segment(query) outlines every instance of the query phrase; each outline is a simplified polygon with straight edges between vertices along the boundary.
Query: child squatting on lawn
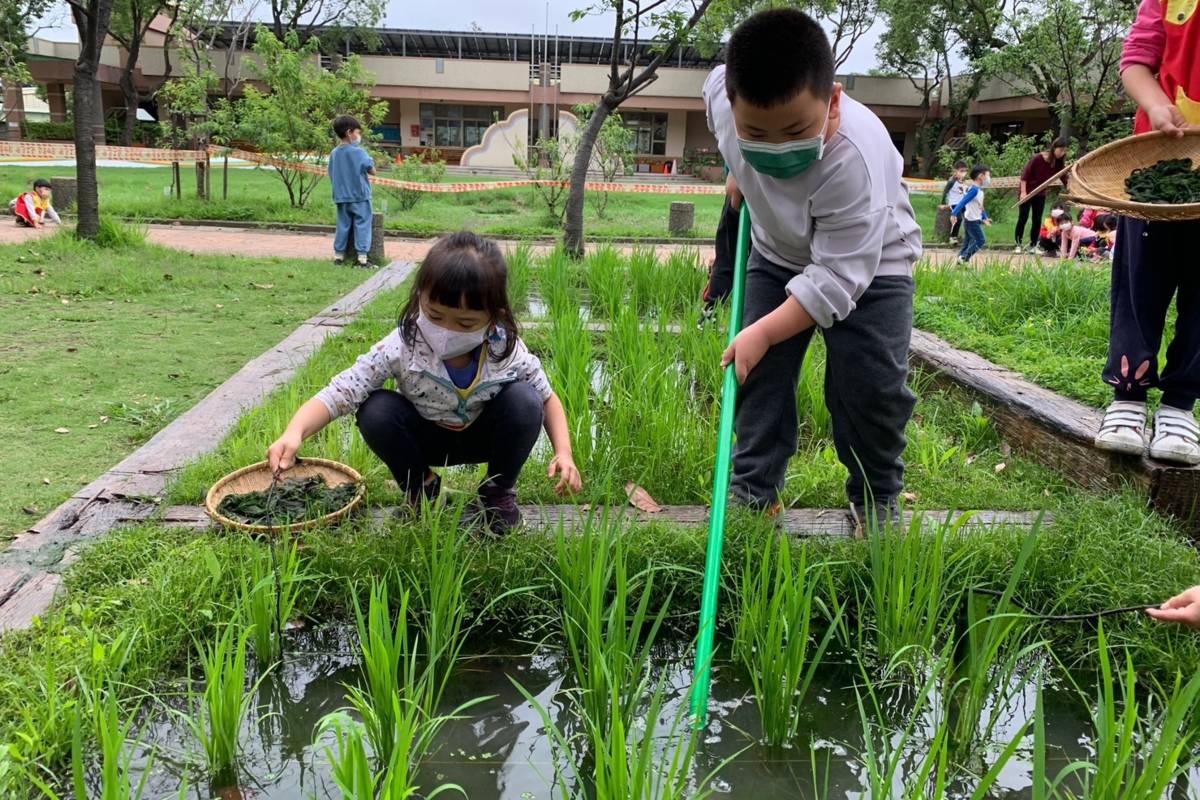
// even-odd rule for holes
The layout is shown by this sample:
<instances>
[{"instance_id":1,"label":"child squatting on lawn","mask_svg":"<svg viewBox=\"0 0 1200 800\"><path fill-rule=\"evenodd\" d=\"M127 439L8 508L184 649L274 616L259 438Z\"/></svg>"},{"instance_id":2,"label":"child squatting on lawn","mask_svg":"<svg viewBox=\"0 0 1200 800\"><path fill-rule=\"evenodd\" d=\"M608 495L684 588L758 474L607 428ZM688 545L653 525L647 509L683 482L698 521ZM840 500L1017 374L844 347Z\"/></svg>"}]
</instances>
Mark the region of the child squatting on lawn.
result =
<instances>
[{"instance_id":1,"label":"child squatting on lawn","mask_svg":"<svg viewBox=\"0 0 1200 800\"><path fill-rule=\"evenodd\" d=\"M440 239L430 250L417 273L410 296L396 328L298 410L281 437L266 452L272 471L291 468L302 442L338 417L356 411L358 426L367 445L387 465L412 506L438 498L441 478L430 467L486 463L488 476L480 486L471 514L472 523L500 536L521 523L514 487L544 425L555 452L547 476L558 479L558 492L581 490L581 476L573 460L566 414L539 361L522 343L507 294L507 265L498 245L465 230ZM388 379L395 379L396 391L381 388Z\"/></svg>"},{"instance_id":2,"label":"child squatting on lawn","mask_svg":"<svg viewBox=\"0 0 1200 800\"><path fill-rule=\"evenodd\" d=\"M797 447L796 387L803 360L815 329L821 330L827 350L825 393L838 457L850 472L846 490L856 522L895 520L904 476L905 429L916 400L906 384L914 286L911 269L921 253L921 233L901 179L902 161L880 119L835 84L831 48L817 22L797 10L777 9L754 14L730 38L725 65L712 70L703 89L708 125L730 170L729 190L740 192L751 211L753 245L747 268L743 329L723 355L723 364L733 363L742 388L737 409L731 500L769 514L777 513L788 464Z\"/></svg>"},{"instance_id":3,"label":"child squatting on lawn","mask_svg":"<svg viewBox=\"0 0 1200 800\"><path fill-rule=\"evenodd\" d=\"M61 225L61 219L51 204L52 185L47 179L38 179L33 182L31 191L23 193L9 203L9 210L16 216L16 224L20 226L36 228L42 227L47 220Z\"/></svg>"},{"instance_id":4,"label":"child squatting on lawn","mask_svg":"<svg viewBox=\"0 0 1200 800\"><path fill-rule=\"evenodd\" d=\"M1190 256L1200 233L1200 221L1148 222L1121 217L1113 256L1109 354L1102 377L1114 389L1114 401L1108 408L1095 439L1097 448L1140 456L1147 451L1147 390L1158 388L1163 392L1147 452L1152 458L1189 464L1200 463L1200 435L1193 409L1200 392L1200 277ZM1171 4L1171 14L1166 14L1167 0L1143 0L1125 44L1121 67L1125 91L1139 106L1135 121L1135 134L1154 130L1181 137L1186 127L1200 126L1200 15L1195 4ZM1178 313L1174 336L1167 349L1165 367L1159 373L1158 358L1168 310L1174 296Z\"/></svg>"},{"instance_id":5,"label":"child squatting on lawn","mask_svg":"<svg viewBox=\"0 0 1200 800\"><path fill-rule=\"evenodd\" d=\"M353 117L343 115L333 120L333 130L340 142L330 154L328 169L336 211L336 225L334 247L334 262L343 264L352 229L359 266L366 266L372 242L372 191L367 176L375 174L374 160L361 144L362 132L360 123Z\"/></svg>"}]
</instances>

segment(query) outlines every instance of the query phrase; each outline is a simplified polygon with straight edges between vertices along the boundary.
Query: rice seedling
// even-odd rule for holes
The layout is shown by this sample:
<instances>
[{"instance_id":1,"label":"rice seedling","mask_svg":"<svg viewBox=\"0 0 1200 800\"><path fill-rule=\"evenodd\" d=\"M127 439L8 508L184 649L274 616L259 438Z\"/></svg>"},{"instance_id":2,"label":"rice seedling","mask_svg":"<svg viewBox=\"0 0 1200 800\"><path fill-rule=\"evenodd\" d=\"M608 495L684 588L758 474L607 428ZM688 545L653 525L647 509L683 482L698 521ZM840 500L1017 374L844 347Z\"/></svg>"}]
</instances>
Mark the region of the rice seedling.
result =
<instances>
[{"instance_id":1,"label":"rice seedling","mask_svg":"<svg viewBox=\"0 0 1200 800\"><path fill-rule=\"evenodd\" d=\"M312 575L304 571L299 558L297 541L270 542L262 549L250 542L247 554L247 570L239 587L238 605L241 613L250 626L254 652L259 665L265 667L278 661L282 655L283 633L296 610L301 584L313 579Z\"/></svg>"},{"instance_id":2,"label":"rice seedling","mask_svg":"<svg viewBox=\"0 0 1200 800\"><path fill-rule=\"evenodd\" d=\"M1123 670L1114 663L1102 622L1097 633L1097 653L1099 672L1094 703L1090 702L1093 733L1091 759L1070 764L1048 785L1035 775L1034 800L1075 798L1071 784L1078 784L1081 798L1092 800L1156 800L1173 795L1171 789L1178 779L1200 762L1200 753L1196 749L1199 733L1194 726L1200 693L1200 673L1195 673L1185 682L1177 672L1173 684L1161 692L1139 692L1137 671L1129 654L1125 654ZM1045 748L1044 720L1039 716L1034 750L1044 776ZM1086 701L1089 694L1076 686L1077 690Z\"/></svg>"},{"instance_id":3,"label":"rice seedling","mask_svg":"<svg viewBox=\"0 0 1200 800\"><path fill-rule=\"evenodd\" d=\"M962 593L951 588L959 584L959 562L946 546L950 537L959 535L965 517L935 525L927 532L922 516L914 514L907 530L874 531L867 536L868 594L876 654L885 661L904 653L907 659L917 659L934 651L938 634L952 621Z\"/></svg>"},{"instance_id":4,"label":"rice seedling","mask_svg":"<svg viewBox=\"0 0 1200 800\"><path fill-rule=\"evenodd\" d=\"M798 384L796 410L802 429L812 441L830 439L832 432L832 421L824 396L824 345L815 337L802 363Z\"/></svg>"},{"instance_id":5,"label":"rice seedling","mask_svg":"<svg viewBox=\"0 0 1200 800\"><path fill-rule=\"evenodd\" d=\"M661 284L662 274L657 256L653 249L638 247L633 250L629 257L628 276L630 288L630 305L639 316L646 316L658 309L662 296Z\"/></svg>"},{"instance_id":6,"label":"rice seedling","mask_svg":"<svg viewBox=\"0 0 1200 800\"><path fill-rule=\"evenodd\" d=\"M669 608L669 596L656 613L649 607L654 594L654 570L645 570L631 575L620 525L607 519L586 521L578 532L569 536L560 522L555 541L555 582L559 593L561 626L571 675L579 691L579 705L584 717L600 732L618 729L628 730L643 695L643 685L650 668L650 654Z\"/></svg>"},{"instance_id":7,"label":"rice seedling","mask_svg":"<svg viewBox=\"0 0 1200 800\"><path fill-rule=\"evenodd\" d=\"M457 784L445 783L427 792L421 792L422 787L415 782L415 761L410 757L413 752L423 752L428 745L424 740L432 737L449 717L422 722L419 715L403 708L412 702L393 695L394 711L392 715L397 725L392 737L396 744L389 761L376 770L367 751L365 727L344 712L335 712L323 718L317 727L317 738L332 732L336 746L325 748L326 758L331 770L331 777L345 800L408 800L415 797L433 798L445 792L454 791L466 797L465 791Z\"/></svg>"},{"instance_id":8,"label":"rice seedling","mask_svg":"<svg viewBox=\"0 0 1200 800\"><path fill-rule=\"evenodd\" d=\"M401 591L394 624L386 583L373 580L365 616L356 595L354 599L355 620L361 654L362 687L348 687L348 696L353 707L360 712L377 764L389 763L396 747L397 713L399 709L393 700L417 688L420 674L415 649L408 633L408 591Z\"/></svg>"},{"instance_id":9,"label":"rice seedling","mask_svg":"<svg viewBox=\"0 0 1200 800\"><path fill-rule=\"evenodd\" d=\"M508 269L507 290L510 305L517 312L527 311L530 291L533 278L533 255L531 246L527 241L523 241L507 252L506 261Z\"/></svg>"},{"instance_id":10,"label":"rice seedling","mask_svg":"<svg viewBox=\"0 0 1200 800\"><path fill-rule=\"evenodd\" d=\"M215 785L232 785L236 783L240 751L240 732L254 707L257 689L270 670L262 669L254 683L247 689L247 653L250 630L230 623L212 644L201 643L198 647L205 685L200 697L192 696L193 713L185 715L185 722L202 747L208 771Z\"/></svg>"},{"instance_id":11,"label":"rice seedling","mask_svg":"<svg viewBox=\"0 0 1200 800\"><path fill-rule=\"evenodd\" d=\"M768 534L762 549L747 548L739 596L740 605L735 626L733 653L749 673L760 717L763 742L772 747L788 747L798 734L802 708L817 669L841 621L841 608L837 611L815 649L811 623L820 603L816 598L817 575L825 569L808 563L808 547L801 547L798 561L794 566L789 540Z\"/></svg>"},{"instance_id":12,"label":"rice seedling","mask_svg":"<svg viewBox=\"0 0 1200 800\"><path fill-rule=\"evenodd\" d=\"M586 257L585 267L591 310L596 314L606 319L612 319L625 301L628 283L628 274L620 254L610 245L604 244Z\"/></svg>"},{"instance_id":13,"label":"rice seedling","mask_svg":"<svg viewBox=\"0 0 1200 800\"><path fill-rule=\"evenodd\" d=\"M575 275L576 267L567 256L566 251L557 246L543 261L539 274L541 293L553 318L573 308L578 308L580 301Z\"/></svg>"},{"instance_id":14,"label":"rice seedling","mask_svg":"<svg viewBox=\"0 0 1200 800\"><path fill-rule=\"evenodd\" d=\"M594 442L596 420L593 408L592 374L596 367L592 336L586 329L581 311L577 305L556 309L549 334L549 351L553 355L546 365L549 378L563 404L569 424L573 450L577 464L586 472L591 464Z\"/></svg>"},{"instance_id":15,"label":"rice seedling","mask_svg":"<svg viewBox=\"0 0 1200 800\"><path fill-rule=\"evenodd\" d=\"M976 593L969 593L965 605L965 626L956 643L951 679L948 683L948 705L953 708L955 717L951 746L958 752L963 752L979 741L988 742L1013 686L1019 683L1022 665L1046 644L1042 641L1026 642L1028 628L1024 614L1011 609L1010 604L1036 546L1037 525L1026 537L1012 567L1007 584L996 603L994 613L990 602Z\"/></svg>"},{"instance_id":16,"label":"rice seedling","mask_svg":"<svg viewBox=\"0 0 1200 800\"><path fill-rule=\"evenodd\" d=\"M708 279L707 271L700 266L698 252L689 248L670 252L662 265L663 277L660 286L659 313L664 316L674 317L699 304L701 296Z\"/></svg>"}]
</instances>

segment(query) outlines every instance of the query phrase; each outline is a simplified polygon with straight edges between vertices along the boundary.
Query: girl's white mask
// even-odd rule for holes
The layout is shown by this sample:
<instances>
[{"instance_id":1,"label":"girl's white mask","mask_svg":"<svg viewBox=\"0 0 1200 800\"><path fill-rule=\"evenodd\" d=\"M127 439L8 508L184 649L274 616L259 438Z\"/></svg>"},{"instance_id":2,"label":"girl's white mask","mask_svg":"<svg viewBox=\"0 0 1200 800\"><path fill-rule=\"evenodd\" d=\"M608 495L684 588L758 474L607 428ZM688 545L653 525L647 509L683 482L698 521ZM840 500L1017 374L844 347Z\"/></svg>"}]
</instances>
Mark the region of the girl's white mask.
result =
<instances>
[{"instance_id":1,"label":"girl's white mask","mask_svg":"<svg viewBox=\"0 0 1200 800\"><path fill-rule=\"evenodd\" d=\"M1064 222L1059 224L1059 229L1063 231L1069 231L1072 227L1072 223L1068 222Z\"/></svg>"},{"instance_id":2,"label":"girl's white mask","mask_svg":"<svg viewBox=\"0 0 1200 800\"><path fill-rule=\"evenodd\" d=\"M489 325L485 325L478 330L470 331L454 331L441 327L429 319L422 309L417 318L416 322L423 338L438 358L447 359L466 354L480 346L487 338Z\"/></svg>"}]
</instances>

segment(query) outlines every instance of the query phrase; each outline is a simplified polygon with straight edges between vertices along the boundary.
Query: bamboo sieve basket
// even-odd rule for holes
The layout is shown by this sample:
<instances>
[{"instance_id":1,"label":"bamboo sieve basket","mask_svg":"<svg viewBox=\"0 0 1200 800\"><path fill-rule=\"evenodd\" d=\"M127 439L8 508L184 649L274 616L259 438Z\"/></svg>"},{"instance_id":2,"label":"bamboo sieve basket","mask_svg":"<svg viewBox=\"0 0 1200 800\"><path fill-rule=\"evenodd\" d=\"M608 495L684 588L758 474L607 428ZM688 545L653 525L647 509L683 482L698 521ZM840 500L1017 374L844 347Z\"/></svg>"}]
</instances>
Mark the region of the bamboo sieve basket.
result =
<instances>
[{"instance_id":1,"label":"bamboo sieve basket","mask_svg":"<svg viewBox=\"0 0 1200 800\"><path fill-rule=\"evenodd\" d=\"M256 534L274 534L296 532L332 523L348 515L362 502L366 488L361 475L351 467L332 460L317 458L298 458L294 466L284 474L289 478L307 478L320 474L331 487L353 482L358 485L357 491L349 503L336 511L318 518L281 525L269 525L245 523L230 518L219 512L218 507L227 495L266 490L270 486L274 477L266 460L242 468L223 477L212 486L206 495L205 508L208 515L220 525Z\"/></svg>"},{"instance_id":2,"label":"bamboo sieve basket","mask_svg":"<svg viewBox=\"0 0 1200 800\"><path fill-rule=\"evenodd\" d=\"M1079 159L1071 168L1069 187L1065 197L1075 202L1106 209L1122 215L1149 221L1179 221L1200 219L1200 203L1178 204L1156 204L1131 201L1125 187L1125 181L1134 170L1151 166L1161 160L1187 158L1200 167L1200 130L1188 130L1183 137L1169 136L1158 131L1128 137L1098 148Z\"/></svg>"}]
</instances>

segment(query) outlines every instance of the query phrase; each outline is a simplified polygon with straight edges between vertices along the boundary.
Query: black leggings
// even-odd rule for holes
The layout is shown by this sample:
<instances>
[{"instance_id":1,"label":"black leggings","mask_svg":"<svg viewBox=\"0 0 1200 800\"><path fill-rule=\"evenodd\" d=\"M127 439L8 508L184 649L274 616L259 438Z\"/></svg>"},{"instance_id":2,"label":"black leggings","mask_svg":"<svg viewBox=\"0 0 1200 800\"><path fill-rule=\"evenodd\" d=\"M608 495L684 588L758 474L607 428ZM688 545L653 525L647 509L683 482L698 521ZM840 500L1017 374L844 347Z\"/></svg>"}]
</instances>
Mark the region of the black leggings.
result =
<instances>
[{"instance_id":1,"label":"black leggings","mask_svg":"<svg viewBox=\"0 0 1200 800\"><path fill-rule=\"evenodd\" d=\"M1019 246L1023 242L1026 223L1030 221L1030 248L1038 246L1042 217L1044 212L1046 196L1042 194L1034 197L1021 204L1015 234L1015 241Z\"/></svg>"},{"instance_id":2,"label":"black leggings","mask_svg":"<svg viewBox=\"0 0 1200 800\"><path fill-rule=\"evenodd\" d=\"M488 463L488 480L499 489L512 489L537 440L543 423L544 402L530 383L519 381L510 384L486 404L476 420L462 431L450 430L422 417L410 401L398 392L383 389L372 392L357 411L357 424L367 445L388 466L397 482L412 500L419 498L421 487L430 467Z\"/></svg>"}]
</instances>

